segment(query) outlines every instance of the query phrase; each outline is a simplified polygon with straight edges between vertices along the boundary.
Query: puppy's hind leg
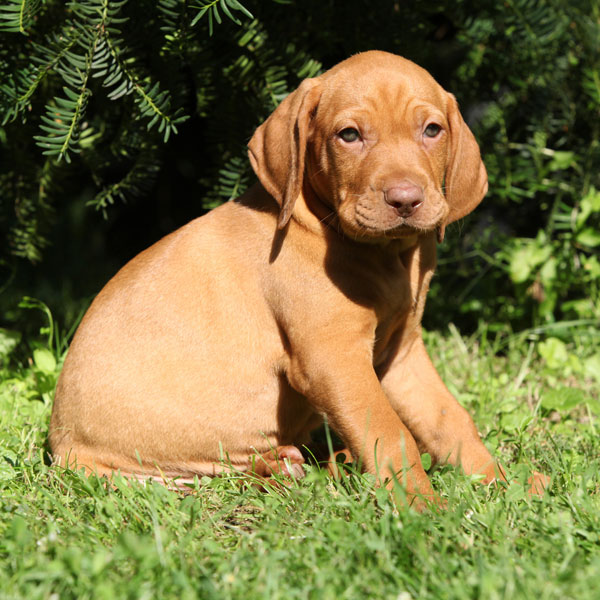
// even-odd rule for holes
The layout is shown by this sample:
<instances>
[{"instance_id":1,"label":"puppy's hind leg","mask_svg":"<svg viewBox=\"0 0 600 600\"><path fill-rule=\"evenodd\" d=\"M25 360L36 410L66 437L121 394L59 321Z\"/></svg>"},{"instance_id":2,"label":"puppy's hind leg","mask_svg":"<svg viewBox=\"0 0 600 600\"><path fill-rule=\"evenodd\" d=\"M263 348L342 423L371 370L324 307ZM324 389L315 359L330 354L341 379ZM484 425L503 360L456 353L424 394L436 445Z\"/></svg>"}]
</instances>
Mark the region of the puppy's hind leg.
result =
<instances>
[{"instance_id":1,"label":"puppy's hind leg","mask_svg":"<svg viewBox=\"0 0 600 600\"><path fill-rule=\"evenodd\" d=\"M250 465L249 473L266 478L276 474L282 475L294 479L300 479L304 477L305 473L302 466L305 460L301 452L296 446L290 445L284 445L272 449L267 452L250 457L251 467Z\"/></svg>"}]
</instances>

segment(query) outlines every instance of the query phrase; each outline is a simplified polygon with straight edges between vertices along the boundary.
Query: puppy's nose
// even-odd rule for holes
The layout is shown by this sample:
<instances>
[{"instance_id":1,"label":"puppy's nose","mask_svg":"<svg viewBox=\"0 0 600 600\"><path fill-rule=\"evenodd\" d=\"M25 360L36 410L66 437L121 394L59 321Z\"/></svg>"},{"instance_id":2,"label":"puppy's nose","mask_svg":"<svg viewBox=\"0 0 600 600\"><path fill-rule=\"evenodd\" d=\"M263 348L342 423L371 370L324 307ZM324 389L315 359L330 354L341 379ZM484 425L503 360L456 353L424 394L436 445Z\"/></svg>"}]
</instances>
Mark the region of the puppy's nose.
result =
<instances>
[{"instance_id":1,"label":"puppy's nose","mask_svg":"<svg viewBox=\"0 0 600 600\"><path fill-rule=\"evenodd\" d=\"M398 184L383 191L386 203L395 208L399 216L404 218L409 217L417 210L424 200L423 188L407 181Z\"/></svg>"}]
</instances>

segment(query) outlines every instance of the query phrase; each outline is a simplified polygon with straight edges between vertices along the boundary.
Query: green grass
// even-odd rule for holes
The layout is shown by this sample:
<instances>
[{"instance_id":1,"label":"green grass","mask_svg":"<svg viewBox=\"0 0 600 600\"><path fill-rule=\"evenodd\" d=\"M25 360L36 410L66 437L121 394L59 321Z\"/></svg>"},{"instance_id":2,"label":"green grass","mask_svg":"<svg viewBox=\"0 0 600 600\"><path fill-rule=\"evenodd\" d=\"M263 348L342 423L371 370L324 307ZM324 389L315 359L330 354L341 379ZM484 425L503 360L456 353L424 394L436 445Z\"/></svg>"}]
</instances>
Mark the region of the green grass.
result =
<instances>
[{"instance_id":1,"label":"green grass","mask_svg":"<svg viewBox=\"0 0 600 600\"><path fill-rule=\"evenodd\" d=\"M494 336L483 331L467 340L451 329L447 335L428 334L427 342L435 362L451 390L472 413L488 447L510 467L514 481L505 489L479 487L450 467L432 473L434 487L449 501L446 512L420 514L395 507L384 492L374 488L371 476L352 475L339 484L311 466L305 479L287 488L262 491L242 485L235 477L203 479L192 494L182 496L156 484L143 485L117 479L115 489L104 481L48 466L45 445L53 386L60 364L41 348L21 367L7 364L11 343L5 344L0 397L0 598L100 598L370 599L521 598L527 599L600 598L600 443L598 434L600 342L597 330L570 331L568 344L556 336L539 342L534 331L530 336ZM527 497L520 483L532 467L553 476L549 493L541 499Z\"/></svg>"}]
</instances>

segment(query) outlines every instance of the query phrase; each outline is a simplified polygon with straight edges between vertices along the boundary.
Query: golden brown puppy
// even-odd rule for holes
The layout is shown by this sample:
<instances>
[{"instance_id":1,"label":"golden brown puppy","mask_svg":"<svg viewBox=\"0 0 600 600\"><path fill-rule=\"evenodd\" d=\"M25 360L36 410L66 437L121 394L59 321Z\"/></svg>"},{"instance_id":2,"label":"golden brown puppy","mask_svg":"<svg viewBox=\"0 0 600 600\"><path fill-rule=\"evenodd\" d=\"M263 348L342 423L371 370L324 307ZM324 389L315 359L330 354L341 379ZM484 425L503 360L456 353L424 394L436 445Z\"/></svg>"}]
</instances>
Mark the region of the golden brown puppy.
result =
<instances>
[{"instance_id":1,"label":"golden brown puppy","mask_svg":"<svg viewBox=\"0 0 600 600\"><path fill-rule=\"evenodd\" d=\"M399 477L411 498L434 496L418 453L427 451L437 463L460 465L466 473L481 473L487 483L502 474L480 439L471 418L448 391L432 365L422 342L420 323L428 287L436 262L436 238L442 237L445 226L471 212L487 192L487 178L476 141L460 115L455 98L443 90L424 69L393 54L373 51L356 55L316 78L305 80L258 129L249 143L249 157L260 182L241 196L171 234L129 262L102 290L85 316L72 343L57 388L50 429L50 446L57 462L106 474L118 469L124 474L188 479L197 474L215 474L227 467L270 473L286 457L282 470L302 474L299 446L309 441L311 432L326 418L364 468L384 481Z\"/></svg>"}]
</instances>

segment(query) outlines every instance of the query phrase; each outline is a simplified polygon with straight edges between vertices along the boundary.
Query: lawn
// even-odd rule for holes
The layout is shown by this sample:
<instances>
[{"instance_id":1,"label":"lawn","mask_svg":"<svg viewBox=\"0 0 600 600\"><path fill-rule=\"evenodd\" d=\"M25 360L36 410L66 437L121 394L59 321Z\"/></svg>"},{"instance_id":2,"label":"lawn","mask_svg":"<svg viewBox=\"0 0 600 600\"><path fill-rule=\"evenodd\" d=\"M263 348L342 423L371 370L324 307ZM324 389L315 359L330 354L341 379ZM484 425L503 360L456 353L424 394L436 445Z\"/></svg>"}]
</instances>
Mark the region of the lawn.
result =
<instances>
[{"instance_id":1,"label":"lawn","mask_svg":"<svg viewBox=\"0 0 600 600\"><path fill-rule=\"evenodd\" d=\"M0 337L0 356L5 362L0 371L0 598L37 599L102 598L377 599L473 598L600 599L600 409L600 341L597 329L565 327L516 335L492 333L483 329L468 339L454 330L427 334L427 345L444 380L474 417L487 446L509 466L513 483L503 488L484 488L448 467L432 472L433 485L448 502L447 511L421 514L394 506L385 491L376 489L370 476L354 474L337 483L314 467L307 467L307 477L287 488L259 490L230 477L202 479L188 495L174 493L157 484L143 485L116 478L112 488L103 480L49 467L45 444L54 384L62 360L40 345L27 362L9 361L13 340L6 331ZM528 498L522 484L532 467L553 477L550 489L543 498Z\"/></svg>"}]
</instances>

